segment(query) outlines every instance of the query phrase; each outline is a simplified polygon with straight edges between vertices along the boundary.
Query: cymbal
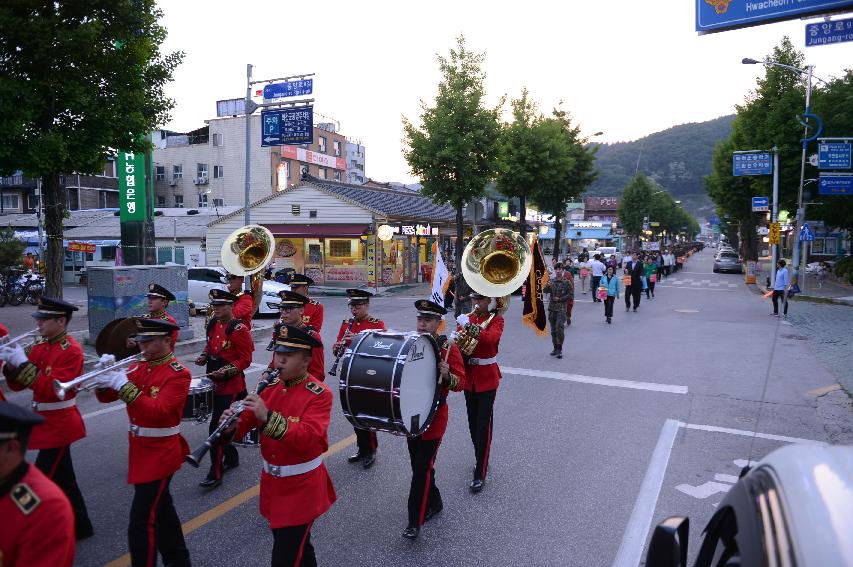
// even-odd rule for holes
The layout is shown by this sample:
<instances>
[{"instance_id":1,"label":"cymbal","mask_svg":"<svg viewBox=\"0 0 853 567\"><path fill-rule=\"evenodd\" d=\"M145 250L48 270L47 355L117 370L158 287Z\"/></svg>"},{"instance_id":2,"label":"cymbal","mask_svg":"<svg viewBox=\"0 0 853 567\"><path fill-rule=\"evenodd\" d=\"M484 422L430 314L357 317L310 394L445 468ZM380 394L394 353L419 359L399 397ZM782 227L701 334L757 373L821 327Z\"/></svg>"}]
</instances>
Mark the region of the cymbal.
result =
<instances>
[{"instance_id":1,"label":"cymbal","mask_svg":"<svg viewBox=\"0 0 853 567\"><path fill-rule=\"evenodd\" d=\"M138 345L129 348L125 342L129 336L136 333L136 325L132 317L119 318L107 324L98 335L95 342L96 351L98 355L111 354L116 357L118 361L140 352Z\"/></svg>"}]
</instances>

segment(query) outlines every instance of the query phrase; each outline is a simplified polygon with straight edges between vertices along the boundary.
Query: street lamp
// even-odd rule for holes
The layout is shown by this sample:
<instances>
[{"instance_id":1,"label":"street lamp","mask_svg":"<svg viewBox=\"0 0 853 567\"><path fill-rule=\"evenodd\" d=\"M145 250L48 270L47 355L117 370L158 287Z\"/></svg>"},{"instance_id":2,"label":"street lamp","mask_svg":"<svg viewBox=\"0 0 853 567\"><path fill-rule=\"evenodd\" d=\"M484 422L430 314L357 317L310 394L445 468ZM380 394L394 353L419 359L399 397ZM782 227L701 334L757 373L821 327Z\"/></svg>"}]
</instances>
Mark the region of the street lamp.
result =
<instances>
[{"instance_id":1,"label":"street lamp","mask_svg":"<svg viewBox=\"0 0 853 567\"><path fill-rule=\"evenodd\" d=\"M800 122L804 125L804 136L802 140L802 150L800 179L798 191L798 204L795 229L792 264L795 282L797 278L800 264L800 253L799 232L805 220L805 212L803 206L804 175L808 142L815 140L821 134L822 124L818 116L810 113L810 101L813 77L827 84L824 80L813 76L813 65L808 65L803 69L771 60L759 61L749 58L742 58L742 64L760 64L780 67L806 75L805 111ZM808 118L814 118L818 124L814 136L809 136ZM805 270L803 270L803 286L805 277ZM775 266L771 266L771 271L775 270Z\"/></svg>"}]
</instances>

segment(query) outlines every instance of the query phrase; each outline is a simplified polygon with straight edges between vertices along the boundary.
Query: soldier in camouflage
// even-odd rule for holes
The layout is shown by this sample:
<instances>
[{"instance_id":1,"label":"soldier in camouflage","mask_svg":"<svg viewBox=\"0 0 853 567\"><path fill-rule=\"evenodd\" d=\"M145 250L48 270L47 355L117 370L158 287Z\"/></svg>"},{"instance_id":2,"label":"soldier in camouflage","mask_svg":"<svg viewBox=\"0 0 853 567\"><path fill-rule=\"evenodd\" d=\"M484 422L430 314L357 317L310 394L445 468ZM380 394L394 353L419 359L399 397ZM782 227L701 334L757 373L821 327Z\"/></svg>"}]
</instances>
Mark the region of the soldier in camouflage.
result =
<instances>
[{"instance_id":1,"label":"soldier in camouflage","mask_svg":"<svg viewBox=\"0 0 853 567\"><path fill-rule=\"evenodd\" d=\"M554 347L550 355L562 360L562 348L564 340L567 311L567 301L573 297L573 289L570 282L564 277L564 265L559 262L554 266L555 276L543 289L543 293L551 293L548 306L552 340Z\"/></svg>"}]
</instances>

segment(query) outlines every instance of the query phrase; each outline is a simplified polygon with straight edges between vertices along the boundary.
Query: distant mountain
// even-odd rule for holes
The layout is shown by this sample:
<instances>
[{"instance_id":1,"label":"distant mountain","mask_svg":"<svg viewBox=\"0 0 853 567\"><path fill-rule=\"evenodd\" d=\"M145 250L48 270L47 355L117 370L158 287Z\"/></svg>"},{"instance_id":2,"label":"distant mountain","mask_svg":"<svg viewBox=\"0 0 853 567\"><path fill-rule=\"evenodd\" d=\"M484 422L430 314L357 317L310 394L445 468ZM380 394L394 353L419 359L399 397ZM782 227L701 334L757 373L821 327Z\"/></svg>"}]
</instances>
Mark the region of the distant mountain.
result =
<instances>
[{"instance_id":1,"label":"distant mountain","mask_svg":"<svg viewBox=\"0 0 853 567\"><path fill-rule=\"evenodd\" d=\"M587 195L610 196L620 195L637 170L639 161L639 169L671 193L674 199L682 201L682 206L696 216L705 217L713 212L713 205L704 188L703 178L710 173L712 154L715 144L729 136L734 115L729 115L705 122L683 124L647 136L635 141L599 145L596 163L599 174L597 181L587 190Z\"/></svg>"}]
</instances>

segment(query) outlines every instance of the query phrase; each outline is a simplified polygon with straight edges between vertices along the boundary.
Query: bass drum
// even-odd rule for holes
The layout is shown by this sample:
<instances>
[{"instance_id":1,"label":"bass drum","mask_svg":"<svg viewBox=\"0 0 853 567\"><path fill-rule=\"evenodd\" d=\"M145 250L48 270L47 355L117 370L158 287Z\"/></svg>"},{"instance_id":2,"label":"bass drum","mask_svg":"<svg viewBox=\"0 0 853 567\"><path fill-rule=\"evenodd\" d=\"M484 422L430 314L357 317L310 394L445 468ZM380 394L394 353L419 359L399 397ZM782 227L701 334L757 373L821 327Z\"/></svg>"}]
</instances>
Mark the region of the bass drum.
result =
<instances>
[{"instance_id":1,"label":"bass drum","mask_svg":"<svg viewBox=\"0 0 853 567\"><path fill-rule=\"evenodd\" d=\"M430 335L413 332L373 331L362 331L354 340L341 359L340 398L345 417L357 428L385 431L396 435L415 436L421 435L429 426L439 403L439 390L437 386L439 354L437 343Z\"/></svg>"}]
</instances>

